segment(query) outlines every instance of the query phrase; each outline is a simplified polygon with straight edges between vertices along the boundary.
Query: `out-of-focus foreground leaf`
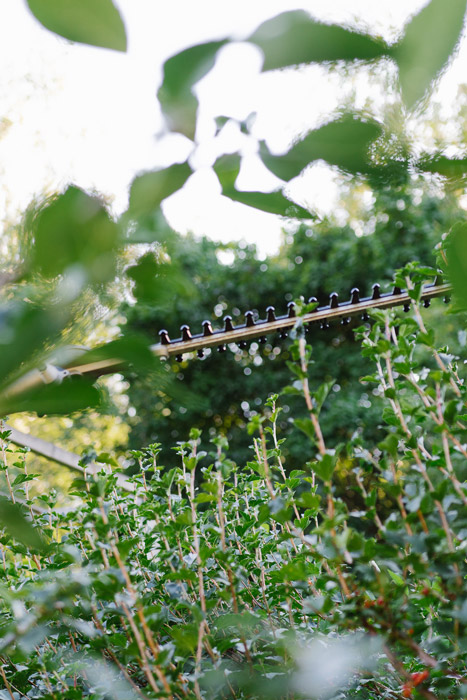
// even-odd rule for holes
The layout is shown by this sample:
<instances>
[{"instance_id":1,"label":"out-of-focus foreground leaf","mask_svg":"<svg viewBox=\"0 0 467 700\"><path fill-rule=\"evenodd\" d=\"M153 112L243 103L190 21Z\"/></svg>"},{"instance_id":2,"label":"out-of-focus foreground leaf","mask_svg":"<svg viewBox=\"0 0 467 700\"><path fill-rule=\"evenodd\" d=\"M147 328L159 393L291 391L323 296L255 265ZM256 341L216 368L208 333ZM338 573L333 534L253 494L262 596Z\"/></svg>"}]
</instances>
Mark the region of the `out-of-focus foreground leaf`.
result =
<instances>
[{"instance_id":1,"label":"out-of-focus foreground leaf","mask_svg":"<svg viewBox=\"0 0 467 700\"><path fill-rule=\"evenodd\" d=\"M458 222L453 227L450 232L446 242L446 250L448 266L448 275L453 287L455 295L463 309L467 309L467 222Z\"/></svg>"},{"instance_id":2,"label":"out-of-focus foreground leaf","mask_svg":"<svg viewBox=\"0 0 467 700\"><path fill-rule=\"evenodd\" d=\"M97 363L109 359L115 359L127 364L131 364L138 368L147 369L153 369L158 366L156 358L150 349L147 341L142 337L134 333L129 336L124 336L84 353L73 363L73 367L79 368L80 365L91 363Z\"/></svg>"},{"instance_id":3,"label":"out-of-focus foreground leaf","mask_svg":"<svg viewBox=\"0 0 467 700\"><path fill-rule=\"evenodd\" d=\"M366 173L371 171L373 167L369 162L368 151L370 144L380 136L382 131L381 126L374 122L365 122L349 116L345 116L310 132L305 137L291 148L285 155L275 156L271 154L264 143L261 144L261 157L266 166L277 176L284 180L288 181L297 176L308 164L319 159L323 159L328 163L351 173Z\"/></svg>"},{"instance_id":4,"label":"out-of-focus foreground leaf","mask_svg":"<svg viewBox=\"0 0 467 700\"><path fill-rule=\"evenodd\" d=\"M227 155L218 159L214 165L214 169L222 186L222 194L237 202L259 209L263 211L286 217L307 219L312 218L312 214L302 207L292 202L284 196L281 190L276 190L269 193L254 191L240 191L235 188L235 182L238 176L240 168L240 157L237 155Z\"/></svg>"},{"instance_id":5,"label":"out-of-focus foreground leaf","mask_svg":"<svg viewBox=\"0 0 467 700\"><path fill-rule=\"evenodd\" d=\"M153 212L158 209L162 201L181 188L192 173L190 166L186 163L175 164L167 168L161 170L148 172L137 176L133 181L131 185L130 191L129 214L135 217Z\"/></svg>"},{"instance_id":6,"label":"out-of-focus foreground leaf","mask_svg":"<svg viewBox=\"0 0 467 700\"><path fill-rule=\"evenodd\" d=\"M36 386L29 390L22 392L17 395L6 394L0 395L0 416L26 411L31 412L36 412L41 415L50 414L68 414L99 405L101 398L99 391L90 383L89 379L78 377L73 377L60 384L54 383Z\"/></svg>"},{"instance_id":7,"label":"out-of-focus foreground leaf","mask_svg":"<svg viewBox=\"0 0 467 700\"><path fill-rule=\"evenodd\" d=\"M38 214L35 242L32 252L32 268L47 278L52 278L71 268L80 276L82 282L99 283L105 282L112 278L115 270L115 254L119 239L119 229L116 223L112 221L98 198L90 196L77 187L71 186Z\"/></svg>"},{"instance_id":8,"label":"out-of-focus foreground leaf","mask_svg":"<svg viewBox=\"0 0 467 700\"><path fill-rule=\"evenodd\" d=\"M121 17L117 9L111 0L27 0L30 10L43 26L51 31L72 41L120 51L126 51L127 43L125 28Z\"/></svg>"},{"instance_id":9,"label":"out-of-focus foreground leaf","mask_svg":"<svg viewBox=\"0 0 467 700\"><path fill-rule=\"evenodd\" d=\"M23 301L17 305L12 305L11 309L6 308L0 317L0 387L4 386L17 376L21 368L22 373L30 368L30 363L45 344L54 342L69 316L62 307L51 306L46 309L39 308Z\"/></svg>"},{"instance_id":10,"label":"out-of-focus foreground leaf","mask_svg":"<svg viewBox=\"0 0 467 700\"><path fill-rule=\"evenodd\" d=\"M248 40L262 49L265 57L263 71L302 63L319 62L328 62L340 60L369 60L376 59L388 53L388 45L378 39L337 25L324 24L315 20L302 10L283 13L263 23Z\"/></svg>"},{"instance_id":11,"label":"out-of-focus foreground leaf","mask_svg":"<svg viewBox=\"0 0 467 700\"><path fill-rule=\"evenodd\" d=\"M42 550L44 547L44 542L39 532L25 517L20 506L13 503L7 498L0 496L0 527L4 529L9 535L26 546L36 550Z\"/></svg>"},{"instance_id":12,"label":"out-of-focus foreground leaf","mask_svg":"<svg viewBox=\"0 0 467 700\"><path fill-rule=\"evenodd\" d=\"M438 174L450 179L456 179L465 177L467 173L467 158L451 158L441 155L419 161L418 168L423 171Z\"/></svg>"},{"instance_id":13,"label":"out-of-focus foreground leaf","mask_svg":"<svg viewBox=\"0 0 467 700\"><path fill-rule=\"evenodd\" d=\"M428 91L432 83L440 73L452 54L461 36L466 8L466 0L432 0L407 24L403 37L390 52L398 64L402 96L404 101L408 108L412 108Z\"/></svg>"},{"instance_id":14,"label":"out-of-focus foreground leaf","mask_svg":"<svg viewBox=\"0 0 467 700\"><path fill-rule=\"evenodd\" d=\"M171 57L164 63L163 82L158 92L158 97L169 127L172 131L179 132L193 140L195 133L198 102L192 91L193 86L213 67L217 51L225 44L227 40L220 40L205 43L191 47Z\"/></svg>"},{"instance_id":15,"label":"out-of-focus foreground leaf","mask_svg":"<svg viewBox=\"0 0 467 700\"><path fill-rule=\"evenodd\" d=\"M136 264L126 269L126 274L134 283L133 294L139 302L151 304L154 308L155 305L161 307L168 303L172 303L174 298L178 294L186 294L191 283L183 277L178 271L176 266L158 262L154 254L150 252L141 257Z\"/></svg>"}]
</instances>

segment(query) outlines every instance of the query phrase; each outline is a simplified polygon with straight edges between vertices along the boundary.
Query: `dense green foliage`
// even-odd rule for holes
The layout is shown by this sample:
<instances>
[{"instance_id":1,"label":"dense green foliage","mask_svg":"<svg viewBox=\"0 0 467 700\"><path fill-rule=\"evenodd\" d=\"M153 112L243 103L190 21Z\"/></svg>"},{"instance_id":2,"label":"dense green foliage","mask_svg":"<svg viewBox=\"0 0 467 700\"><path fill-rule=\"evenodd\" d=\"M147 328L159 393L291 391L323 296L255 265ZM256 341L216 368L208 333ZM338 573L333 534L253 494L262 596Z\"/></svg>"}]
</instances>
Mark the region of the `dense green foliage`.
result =
<instances>
[{"instance_id":1,"label":"dense green foliage","mask_svg":"<svg viewBox=\"0 0 467 700\"><path fill-rule=\"evenodd\" d=\"M384 437L377 446L356 435L346 444L330 449L320 430L320 414L329 386L310 385L308 377L310 354L298 322L291 352L294 381L289 390L304 398L309 417L297 421L308 437L300 468L288 473L280 429L281 398L270 395L263 415L255 415L247 427L253 445L248 463L237 464L229 458L227 440L215 437L209 452L200 451L198 429L176 447L179 465L167 471L159 462L160 444L132 453L139 470L129 481L132 492L118 487L110 468L75 484L76 507L64 513L55 511L53 494L33 504L28 497L27 455L8 446L8 433L2 433L2 469L8 473L12 500L22 499L34 525L18 521L12 538L2 535L1 672L9 697L66 698L140 697L257 698L342 697L344 687L347 697L463 697L466 656L465 537L467 518L465 379L462 367L446 348L434 348L433 331L427 328L417 301L425 273L412 271L412 313L373 312L374 322L356 331L376 371L363 380L381 397ZM334 480L345 478L346 495L338 497ZM8 525L9 510L1 506L2 523ZM32 510L40 503L44 512Z\"/></svg>"},{"instance_id":2,"label":"dense green foliage","mask_svg":"<svg viewBox=\"0 0 467 700\"><path fill-rule=\"evenodd\" d=\"M193 333L200 332L202 320L208 319L222 328L224 315L231 315L235 323L244 323L243 314L250 309L264 319L266 306L272 304L280 315L286 313L287 301L301 297L316 296L323 305L328 303L329 293L338 291L340 300L348 300L351 287L358 287L363 295L371 295L371 285L376 282L389 291L394 270L410 260L433 264L433 248L460 213L454 198L413 183L376 189L374 205L366 212L357 212L364 235L358 236L350 225L340 226L330 219L299 228L294 235L289 234L279 254L262 261L257 259L254 247L235 244L228 246L234 262L226 266L219 261L223 248L211 241L182 237L170 249L171 259L192 285L186 294L179 293L168 309L161 309L150 303L122 307L129 328L146 333L157 343L159 329L168 329L171 338L179 337L181 325L188 322ZM247 350L212 354L207 361L186 360L180 366L173 360L166 371L172 381L161 389L159 376L153 381L147 376L130 381L128 396L137 413L131 420L130 446L135 447L158 440L166 447L174 440L186 439L191 427L201 428L205 434L223 432L232 444L234 459L243 460L248 456L248 442L242 429L252 412L260 410L272 385L279 391L288 383L289 342L270 336L265 347L253 342ZM309 337L314 347L313 376L321 381L335 380L335 386L321 418L324 435L333 444L347 439L363 423L367 439L378 440L379 408L357 380L369 371L369 361L361 357L351 326L336 324L324 331L314 326ZM289 464L299 464L304 439L294 430L294 438L287 447ZM287 421L289 406L295 416L303 410L299 403L287 397L280 429L288 435L294 426ZM157 232L158 219L149 216L141 219L139 229ZM449 336L452 324L447 317L438 321ZM163 453L164 462L172 463L174 459L167 447Z\"/></svg>"}]
</instances>

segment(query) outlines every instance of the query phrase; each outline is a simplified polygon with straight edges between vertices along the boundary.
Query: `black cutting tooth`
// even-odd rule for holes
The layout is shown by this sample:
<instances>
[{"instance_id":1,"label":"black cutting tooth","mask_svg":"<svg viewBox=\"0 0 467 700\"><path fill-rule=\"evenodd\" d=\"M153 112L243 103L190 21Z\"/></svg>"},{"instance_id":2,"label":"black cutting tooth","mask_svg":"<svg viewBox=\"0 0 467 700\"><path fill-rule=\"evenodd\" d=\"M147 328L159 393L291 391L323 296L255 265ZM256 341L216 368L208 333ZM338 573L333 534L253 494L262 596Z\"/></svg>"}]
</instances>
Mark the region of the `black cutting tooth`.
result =
<instances>
[{"instance_id":1,"label":"black cutting tooth","mask_svg":"<svg viewBox=\"0 0 467 700\"><path fill-rule=\"evenodd\" d=\"M245 340L240 340L238 344L239 348L243 350L244 349L246 349L248 344Z\"/></svg>"},{"instance_id":2,"label":"black cutting tooth","mask_svg":"<svg viewBox=\"0 0 467 700\"><path fill-rule=\"evenodd\" d=\"M253 312L248 310L245 314L245 323L246 327L251 327L255 325L254 316Z\"/></svg>"},{"instance_id":3,"label":"black cutting tooth","mask_svg":"<svg viewBox=\"0 0 467 700\"><path fill-rule=\"evenodd\" d=\"M335 292L330 295L330 300L329 307L333 309L338 307L338 294Z\"/></svg>"},{"instance_id":4,"label":"black cutting tooth","mask_svg":"<svg viewBox=\"0 0 467 700\"><path fill-rule=\"evenodd\" d=\"M171 341L169 336L167 330L164 329L159 331L160 341L162 345L169 345Z\"/></svg>"},{"instance_id":5,"label":"black cutting tooth","mask_svg":"<svg viewBox=\"0 0 467 700\"><path fill-rule=\"evenodd\" d=\"M394 286L392 294L394 295L398 295L402 294L402 290L401 289L399 286Z\"/></svg>"},{"instance_id":6,"label":"black cutting tooth","mask_svg":"<svg viewBox=\"0 0 467 700\"><path fill-rule=\"evenodd\" d=\"M181 363L183 361L183 357L182 354L177 354L175 358L178 363Z\"/></svg>"},{"instance_id":7,"label":"black cutting tooth","mask_svg":"<svg viewBox=\"0 0 467 700\"><path fill-rule=\"evenodd\" d=\"M426 308L430 307L431 300L429 298L425 298L423 302L423 306Z\"/></svg>"},{"instance_id":8,"label":"black cutting tooth","mask_svg":"<svg viewBox=\"0 0 467 700\"><path fill-rule=\"evenodd\" d=\"M220 353L224 353L226 350L226 345L224 344L222 344L217 347L217 351Z\"/></svg>"},{"instance_id":9,"label":"black cutting tooth","mask_svg":"<svg viewBox=\"0 0 467 700\"><path fill-rule=\"evenodd\" d=\"M355 287L351 291L351 300L350 300L352 304L358 304L360 301L360 296L359 289Z\"/></svg>"},{"instance_id":10,"label":"black cutting tooth","mask_svg":"<svg viewBox=\"0 0 467 700\"><path fill-rule=\"evenodd\" d=\"M209 320L206 320L202 322L203 332L203 336L206 337L213 335L213 331L211 323Z\"/></svg>"},{"instance_id":11,"label":"black cutting tooth","mask_svg":"<svg viewBox=\"0 0 467 700\"><path fill-rule=\"evenodd\" d=\"M376 300L381 298L380 285L377 283L375 283L372 287L372 300Z\"/></svg>"},{"instance_id":12,"label":"black cutting tooth","mask_svg":"<svg viewBox=\"0 0 467 700\"><path fill-rule=\"evenodd\" d=\"M410 305L411 307L410 303L405 303L403 307L403 311L406 313L410 311Z\"/></svg>"},{"instance_id":13,"label":"black cutting tooth","mask_svg":"<svg viewBox=\"0 0 467 700\"><path fill-rule=\"evenodd\" d=\"M258 340L259 344L263 345L266 344L267 340L266 336L260 336Z\"/></svg>"},{"instance_id":14,"label":"black cutting tooth","mask_svg":"<svg viewBox=\"0 0 467 700\"><path fill-rule=\"evenodd\" d=\"M202 359L204 356L204 348L203 350L202 348L197 350L197 354L198 358Z\"/></svg>"},{"instance_id":15,"label":"black cutting tooth","mask_svg":"<svg viewBox=\"0 0 467 700\"><path fill-rule=\"evenodd\" d=\"M232 317L227 315L227 316L224 317L224 331L229 332L229 331L233 331L234 329L232 321Z\"/></svg>"},{"instance_id":16,"label":"black cutting tooth","mask_svg":"<svg viewBox=\"0 0 467 700\"><path fill-rule=\"evenodd\" d=\"M444 296L444 302L445 304L449 304L451 300L450 294L449 296L448 294Z\"/></svg>"},{"instance_id":17,"label":"black cutting tooth","mask_svg":"<svg viewBox=\"0 0 467 700\"><path fill-rule=\"evenodd\" d=\"M180 329L182 334L182 339L183 341L187 341L192 340L192 335L190 329L188 325L182 325Z\"/></svg>"},{"instance_id":18,"label":"black cutting tooth","mask_svg":"<svg viewBox=\"0 0 467 700\"><path fill-rule=\"evenodd\" d=\"M330 325L327 319L323 319L320 323L320 329L322 330L326 330L330 328Z\"/></svg>"},{"instance_id":19,"label":"black cutting tooth","mask_svg":"<svg viewBox=\"0 0 467 700\"><path fill-rule=\"evenodd\" d=\"M288 310L287 314L288 318L295 318L296 316L296 312L295 303L292 301L290 301L287 305L287 310Z\"/></svg>"},{"instance_id":20,"label":"black cutting tooth","mask_svg":"<svg viewBox=\"0 0 467 700\"><path fill-rule=\"evenodd\" d=\"M366 312L368 311L364 311L361 317L362 321L367 322L370 320L369 314Z\"/></svg>"},{"instance_id":21,"label":"black cutting tooth","mask_svg":"<svg viewBox=\"0 0 467 700\"><path fill-rule=\"evenodd\" d=\"M275 313L275 308L272 306L268 306L266 310L267 316L267 322L273 322L276 320Z\"/></svg>"},{"instance_id":22,"label":"black cutting tooth","mask_svg":"<svg viewBox=\"0 0 467 700\"><path fill-rule=\"evenodd\" d=\"M284 339L288 337L288 333L286 329L282 329L279 331L279 335L280 339Z\"/></svg>"},{"instance_id":23,"label":"black cutting tooth","mask_svg":"<svg viewBox=\"0 0 467 700\"><path fill-rule=\"evenodd\" d=\"M341 324L342 326L346 326L350 323L351 319L350 317L344 317L343 319L342 317Z\"/></svg>"}]
</instances>

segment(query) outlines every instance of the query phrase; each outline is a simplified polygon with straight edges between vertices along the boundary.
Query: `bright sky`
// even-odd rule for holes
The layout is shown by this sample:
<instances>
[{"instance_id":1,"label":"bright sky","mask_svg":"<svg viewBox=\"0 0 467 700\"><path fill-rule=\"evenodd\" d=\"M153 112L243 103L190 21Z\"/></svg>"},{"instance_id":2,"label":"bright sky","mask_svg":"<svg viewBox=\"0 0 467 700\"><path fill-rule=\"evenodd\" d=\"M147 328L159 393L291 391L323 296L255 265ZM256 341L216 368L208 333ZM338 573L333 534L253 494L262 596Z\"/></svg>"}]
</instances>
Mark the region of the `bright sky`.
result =
<instances>
[{"instance_id":1,"label":"bright sky","mask_svg":"<svg viewBox=\"0 0 467 700\"><path fill-rule=\"evenodd\" d=\"M266 19L282 11L303 7L320 20L353 23L380 33L387 39L394 39L409 16L425 4L424 0L315 0L299 3L285 0L238 0L232 4L215 0L174 0L165 4L154 0L117 0L126 25L130 50L125 54L69 43L44 30L27 9L25 0L2 0L0 7L0 176L0 211L2 218L14 218L33 196L58 189L70 181L108 196L116 214L125 208L129 184L136 173L185 159L191 148L182 136L161 137L163 124L155 94L161 80L163 60L184 47L210 39L231 36L241 40ZM284 150L293 137L320 123L340 104L342 97L356 91L356 104L362 106L367 96L385 98L377 84L369 85L364 75L346 83L336 74L331 76L319 66L273 74L260 74L261 56L251 45L239 44L224 49L214 70L197 88L202 104L199 137L201 144L193 160L199 169L183 190L165 202L164 212L176 230L205 234L222 241L243 239L257 243L263 255L277 248L283 222L275 217L231 202L220 196L220 187L210 167L223 144L232 149L241 146L248 156L238 184L245 189L271 189L278 181L263 168L254 152L253 140L241 136L233 126L224 130L218 142L214 140L214 116L227 115L243 120L250 112L257 111L256 133L267 140L272 150ZM323 214L335 205L336 187L332 170L317 164L290 189L299 202ZM462 66L467 65L467 46L464 39L460 53L440 83L436 97L442 99L447 115L455 101L458 84L463 80Z\"/></svg>"}]
</instances>

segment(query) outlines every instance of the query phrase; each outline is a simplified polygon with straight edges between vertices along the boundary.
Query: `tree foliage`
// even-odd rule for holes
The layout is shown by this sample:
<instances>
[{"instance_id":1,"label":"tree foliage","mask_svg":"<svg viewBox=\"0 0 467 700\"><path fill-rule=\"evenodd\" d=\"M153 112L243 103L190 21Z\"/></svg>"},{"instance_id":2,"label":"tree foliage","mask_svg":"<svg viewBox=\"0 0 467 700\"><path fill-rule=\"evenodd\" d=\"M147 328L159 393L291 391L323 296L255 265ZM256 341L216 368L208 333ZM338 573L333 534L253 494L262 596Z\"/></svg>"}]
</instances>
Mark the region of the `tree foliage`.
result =
<instances>
[{"instance_id":1,"label":"tree foliage","mask_svg":"<svg viewBox=\"0 0 467 700\"><path fill-rule=\"evenodd\" d=\"M298 325L291 353L292 389L307 406L307 419L299 419L308 439L299 468L288 474L279 424L283 399L271 394L262 415L255 415L246 428L253 444L249 461L237 464L230 458L226 439L215 437L208 452L200 450L200 430L175 446L179 464L169 471L160 463L160 443L131 453L138 469L129 482L132 492L119 489L110 467L75 484L73 492L80 506L63 513L56 510L51 495L31 502L24 452L14 452L4 431L2 468L8 476L12 496L5 510L0 502L0 523L9 526L12 508L18 513L15 528L1 538L3 565L0 569L2 587L1 672L6 692L48 698L161 697L236 698L347 697L464 697L466 622L464 531L466 527L465 378L460 364L447 348L436 346L419 304L421 285L432 272L412 265L399 273L411 291L412 313L373 312L373 322L356 329L365 354L375 370L363 379L380 394L384 431L377 445L358 436L332 449L322 435L320 417L327 387L309 381L310 350ZM346 474L346 494L340 498L334 482L342 469ZM21 498L26 506L12 505Z\"/></svg>"}]
</instances>

